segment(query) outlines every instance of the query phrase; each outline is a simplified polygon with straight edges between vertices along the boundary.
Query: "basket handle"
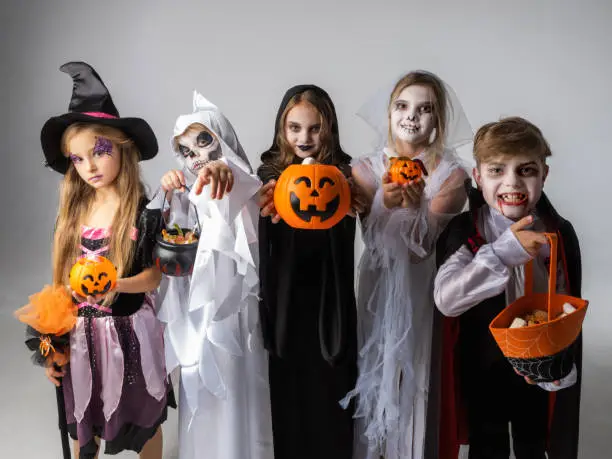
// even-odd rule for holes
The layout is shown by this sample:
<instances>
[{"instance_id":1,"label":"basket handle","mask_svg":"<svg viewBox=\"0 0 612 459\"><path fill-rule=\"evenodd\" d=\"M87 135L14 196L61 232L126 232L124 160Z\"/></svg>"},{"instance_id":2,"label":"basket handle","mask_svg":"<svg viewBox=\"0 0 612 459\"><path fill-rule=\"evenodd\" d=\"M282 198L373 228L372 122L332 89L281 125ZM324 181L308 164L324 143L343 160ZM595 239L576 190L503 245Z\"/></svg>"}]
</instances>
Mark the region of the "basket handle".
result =
<instances>
[{"instance_id":1,"label":"basket handle","mask_svg":"<svg viewBox=\"0 0 612 459\"><path fill-rule=\"evenodd\" d=\"M557 281L557 253L558 241L557 234L553 233L544 233L549 242L550 248L550 257L548 282L547 305L548 319L549 321L553 319L552 305L552 296L556 293ZM525 296L533 294L533 260L530 260L525 266L525 293L524 291Z\"/></svg>"}]
</instances>

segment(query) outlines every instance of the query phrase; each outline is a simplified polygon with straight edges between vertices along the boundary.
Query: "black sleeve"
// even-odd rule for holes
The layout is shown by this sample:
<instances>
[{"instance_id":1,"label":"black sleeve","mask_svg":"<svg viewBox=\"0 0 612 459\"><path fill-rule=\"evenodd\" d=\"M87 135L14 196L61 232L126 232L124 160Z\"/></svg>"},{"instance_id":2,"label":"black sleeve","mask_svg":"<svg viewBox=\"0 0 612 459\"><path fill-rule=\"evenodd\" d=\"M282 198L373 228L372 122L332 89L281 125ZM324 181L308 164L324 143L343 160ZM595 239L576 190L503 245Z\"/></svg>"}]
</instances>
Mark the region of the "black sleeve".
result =
<instances>
[{"instance_id":1,"label":"black sleeve","mask_svg":"<svg viewBox=\"0 0 612 459\"><path fill-rule=\"evenodd\" d=\"M156 235L161 229L161 213L160 209L151 209L143 208L139 216L137 227L138 231L135 258L135 264L140 268L136 271L141 271L153 265L153 252L156 242Z\"/></svg>"},{"instance_id":2,"label":"black sleeve","mask_svg":"<svg viewBox=\"0 0 612 459\"><path fill-rule=\"evenodd\" d=\"M258 223L259 261L259 276L260 280L259 307L260 320L262 328L262 333L265 347L269 352L274 353L275 345L274 337L276 310L276 279L272 272L274 269L274 254L273 252L276 248L274 242L274 236L275 228L270 217L264 217L260 216Z\"/></svg>"},{"instance_id":3,"label":"black sleeve","mask_svg":"<svg viewBox=\"0 0 612 459\"><path fill-rule=\"evenodd\" d=\"M582 268L581 263L581 253L578 238L572 224L566 220L561 224L560 229L561 235L563 239L563 247L565 252L567 265L568 275L570 283L570 295L577 297L581 297Z\"/></svg>"},{"instance_id":4,"label":"black sleeve","mask_svg":"<svg viewBox=\"0 0 612 459\"><path fill-rule=\"evenodd\" d=\"M582 331L572 345L573 358L578 374L577 382L572 386L557 392L554 407L554 415L551 425L550 432L551 438L549 450L549 457L573 459L578 458L579 426L582 373ZM570 285L570 294L577 297L581 297L581 279L582 275L581 256L578 238L573 227L569 221L563 221L559 227L563 242Z\"/></svg>"},{"instance_id":5,"label":"black sleeve","mask_svg":"<svg viewBox=\"0 0 612 459\"><path fill-rule=\"evenodd\" d=\"M333 366L355 358L357 337L356 332L356 304L354 284L354 242L356 230L356 219L348 216L329 230L330 248L330 259L324 263L322 281L331 285L324 289L324 296L320 313L319 332L320 346L323 358Z\"/></svg>"},{"instance_id":6,"label":"black sleeve","mask_svg":"<svg viewBox=\"0 0 612 459\"><path fill-rule=\"evenodd\" d=\"M436 245L436 265L438 269L449 257L462 247L469 236L468 233L473 228L472 217L472 212L465 212L454 217L449 223L438 238Z\"/></svg>"}]
</instances>

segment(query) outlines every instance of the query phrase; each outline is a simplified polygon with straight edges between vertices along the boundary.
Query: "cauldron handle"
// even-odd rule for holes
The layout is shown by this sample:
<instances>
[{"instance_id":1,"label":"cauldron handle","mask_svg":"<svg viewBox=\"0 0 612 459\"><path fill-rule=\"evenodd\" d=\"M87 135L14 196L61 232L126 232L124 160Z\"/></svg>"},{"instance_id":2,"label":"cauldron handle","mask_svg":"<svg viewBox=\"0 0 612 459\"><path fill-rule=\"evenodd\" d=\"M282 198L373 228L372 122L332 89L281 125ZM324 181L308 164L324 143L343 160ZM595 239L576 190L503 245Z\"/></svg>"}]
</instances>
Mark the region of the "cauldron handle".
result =
<instances>
[{"instance_id":1,"label":"cauldron handle","mask_svg":"<svg viewBox=\"0 0 612 459\"><path fill-rule=\"evenodd\" d=\"M169 226L164 216L164 208L167 202L170 209L171 202L167 199L168 192L164 191L159 186L154 196L156 196L161 190L163 193L163 199L162 206L160 210L161 214L160 227L162 223L165 229ZM196 223L198 230L198 237L201 233L201 226L199 220L199 215L196 207L190 200L190 205L194 208L196 219ZM192 190L186 185L183 186L187 191L185 192L189 193ZM158 232L161 232L161 227Z\"/></svg>"}]
</instances>

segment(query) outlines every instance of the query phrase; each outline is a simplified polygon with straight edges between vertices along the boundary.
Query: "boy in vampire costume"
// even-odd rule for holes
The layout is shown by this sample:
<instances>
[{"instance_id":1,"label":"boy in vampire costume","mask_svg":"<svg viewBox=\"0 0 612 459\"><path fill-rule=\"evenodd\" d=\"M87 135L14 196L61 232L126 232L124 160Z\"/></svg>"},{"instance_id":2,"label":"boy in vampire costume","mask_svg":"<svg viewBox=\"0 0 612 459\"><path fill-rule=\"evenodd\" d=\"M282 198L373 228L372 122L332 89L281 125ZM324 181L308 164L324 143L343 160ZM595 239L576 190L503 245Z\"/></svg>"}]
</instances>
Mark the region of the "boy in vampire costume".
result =
<instances>
[{"instance_id":1,"label":"boy in vampire costume","mask_svg":"<svg viewBox=\"0 0 612 459\"><path fill-rule=\"evenodd\" d=\"M437 323L443 331L441 359L440 459L456 459L461 444L469 443L469 459L507 459L510 455L510 438L508 427L510 422L514 454L517 459L576 459L578 455L578 435L581 369L581 336L567 349L568 373L558 381L537 384L517 374L501 352L489 330L489 324L505 307L523 295L525 270L523 265L533 259L533 288L535 292L547 292L550 249L543 232L556 233L559 241L557 271L557 292L580 298L581 284L581 255L577 237L571 224L557 213L542 190L548 171L546 159L552 153L539 128L521 118L515 117L484 125L476 134L474 144L476 190L470 187L469 193L470 209L452 220L437 242L437 263L439 269L435 282L434 294L437 307L447 317L437 316Z\"/></svg>"}]
</instances>

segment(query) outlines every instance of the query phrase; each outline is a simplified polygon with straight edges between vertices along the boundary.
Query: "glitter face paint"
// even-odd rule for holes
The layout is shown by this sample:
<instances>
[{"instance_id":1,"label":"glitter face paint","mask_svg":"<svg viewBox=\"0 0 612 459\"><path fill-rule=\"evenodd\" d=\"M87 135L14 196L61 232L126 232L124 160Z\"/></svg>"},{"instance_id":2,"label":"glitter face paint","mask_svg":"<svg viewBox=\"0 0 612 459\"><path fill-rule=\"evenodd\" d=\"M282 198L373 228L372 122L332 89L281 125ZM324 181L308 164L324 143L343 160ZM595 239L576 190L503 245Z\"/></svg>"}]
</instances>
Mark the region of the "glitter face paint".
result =
<instances>
[{"instance_id":1,"label":"glitter face paint","mask_svg":"<svg viewBox=\"0 0 612 459\"><path fill-rule=\"evenodd\" d=\"M93 151L94 155L102 153L112 156L113 146L111 140L107 138L99 136L96 140Z\"/></svg>"},{"instance_id":2,"label":"glitter face paint","mask_svg":"<svg viewBox=\"0 0 612 459\"><path fill-rule=\"evenodd\" d=\"M81 178L92 187L98 189L112 185L119 174L121 162L119 153L110 139L96 135L94 131L90 129L85 129L72 136L67 146L69 151L66 155L74 165L75 168Z\"/></svg>"}]
</instances>

